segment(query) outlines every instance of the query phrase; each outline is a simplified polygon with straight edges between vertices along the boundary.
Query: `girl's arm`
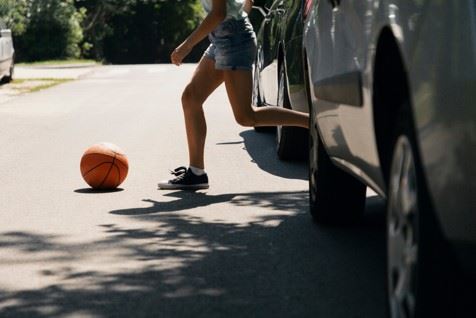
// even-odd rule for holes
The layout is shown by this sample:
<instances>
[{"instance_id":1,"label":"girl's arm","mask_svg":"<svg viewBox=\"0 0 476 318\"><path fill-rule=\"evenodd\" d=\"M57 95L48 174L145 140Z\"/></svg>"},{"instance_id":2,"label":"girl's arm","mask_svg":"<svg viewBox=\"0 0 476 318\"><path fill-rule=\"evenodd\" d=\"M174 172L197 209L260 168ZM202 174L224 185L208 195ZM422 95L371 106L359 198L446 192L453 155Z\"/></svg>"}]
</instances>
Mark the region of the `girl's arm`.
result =
<instances>
[{"instance_id":1,"label":"girl's arm","mask_svg":"<svg viewBox=\"0 0 476 318\"><path fill-rule=\"evenodd\" d=\"M253 4L254 4L254 0L246 0L244 9L246 13L250 14L249 13L251 12Z\"/></svg>"},{"instance_id":2,"label":"girl's arm","mask_svg":"<svg viewBox=\"0 0 476 318\"><path fill-rule=\"evenodd\" d=\"M201 23L187 38L187 39L174 50L171 55L171 60L173 64L177 65L177 66L181 64L183 59L189 54L193 47L203 39L219 25L226 17L226 0L213 0L212 5L212 9Z\"/></svg>"}]
</instances>

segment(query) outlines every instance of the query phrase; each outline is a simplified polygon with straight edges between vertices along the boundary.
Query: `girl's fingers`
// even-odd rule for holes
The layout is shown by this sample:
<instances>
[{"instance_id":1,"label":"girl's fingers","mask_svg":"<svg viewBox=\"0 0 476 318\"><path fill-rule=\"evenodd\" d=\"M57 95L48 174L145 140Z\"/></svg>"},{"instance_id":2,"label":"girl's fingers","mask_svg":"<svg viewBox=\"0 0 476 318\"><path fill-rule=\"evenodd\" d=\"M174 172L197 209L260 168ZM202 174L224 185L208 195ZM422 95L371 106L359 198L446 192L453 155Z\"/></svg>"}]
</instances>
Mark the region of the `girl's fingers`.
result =
<instances>
[{"instance_id":1,"label":"girl's fingers","mask_svg":"<svg viewBox=\"0 0 476 318\"><path fill-rule=\"evenodd\" d=\"M189 54L191 50L180 46L174 50L171 55L171 60L173 64L177 65L177 66L181 64L184 58Z\"/></svg>"},{"instance_id":2,"label":"girl's fingers","mask_svg":"<svg viewBox=\"0 0 476 318\"><path fill-rule=\"evenodd\" d=\"M183 59L190 53L191 49L191 48L186 47L183 45L181 45L175 49L172 53L171 55L171 59L172 63L178 66L182 63Z\"/></svg>"},{"instance_id":3,"label":"girl's fingers","mask_svg":"<svg viewBox=\"0 0 476 318\"><path fill-rule=\"evenodd\" d=\"M172 63L178 66L181 64L181 59L178 55L176 51L174 51L171 55L171 59Z\"/></svg>"}]
</instances>

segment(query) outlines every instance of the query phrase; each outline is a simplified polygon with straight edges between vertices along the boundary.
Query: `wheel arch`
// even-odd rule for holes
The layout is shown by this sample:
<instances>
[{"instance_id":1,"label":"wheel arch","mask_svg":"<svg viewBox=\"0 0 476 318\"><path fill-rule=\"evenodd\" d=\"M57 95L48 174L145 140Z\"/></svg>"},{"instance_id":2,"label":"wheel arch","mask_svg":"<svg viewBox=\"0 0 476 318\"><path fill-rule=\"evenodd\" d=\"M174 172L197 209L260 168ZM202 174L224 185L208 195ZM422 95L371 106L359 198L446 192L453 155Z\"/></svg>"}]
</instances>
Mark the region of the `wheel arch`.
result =
<instances>
[{"instance_id":1,"label":"wheel arch","mask_svg":"<svg viewBox=\"0 0 476 318\"><path fill-rule=\"evenodd\" d=\"M410 95L408 79L406 69L401 51L397 39L389 26L383 28L378 38L374 61L373 78L373 93L372 100L374 118L373 119L378 153L384 179L386 184L388 184L391 164L393 153L393 146L396 138L395 133L397 122L397 116L401 108L404 104L410 100Z\"/></svg>"}]
</instances>

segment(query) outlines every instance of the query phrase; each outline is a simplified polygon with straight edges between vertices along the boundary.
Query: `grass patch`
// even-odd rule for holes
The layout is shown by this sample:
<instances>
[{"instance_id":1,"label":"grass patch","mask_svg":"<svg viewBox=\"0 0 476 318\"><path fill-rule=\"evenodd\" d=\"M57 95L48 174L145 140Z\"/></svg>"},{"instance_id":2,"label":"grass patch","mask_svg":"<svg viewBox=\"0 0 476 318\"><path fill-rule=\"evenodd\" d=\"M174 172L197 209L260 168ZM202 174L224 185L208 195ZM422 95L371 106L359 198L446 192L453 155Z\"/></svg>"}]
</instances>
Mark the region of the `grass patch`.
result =
<instances>
[{"instance_id":1,"label":"grass patch","mask_svg":"<svg viewBox=\"0 0 476 318\"><path fill-rule=\"evenodd\" d=\"M30 93L35 92L53 87L63 83L69 82L73 80L69 78L64 79L46 78L42 78L36 79L14 79L9 87L19 93Z\"/></svg>"},{"instance_id":2,"label":"grass patch","mask_svg":"<svg viewBox=\"0 0 476 318\"><path fill-rule=\"evenodd\" d=\"M26 82L39 81L49 81L64 82L68 82L74 80L73 78L23 78L21 79L13 79L12 84L21 84Z\"/></svg>"},{"instance_id":3,"label":"grass patch","mask_svg":"<svg viewBox=\"0 0 476 318\"><path fill-rule=\"evenodd\" d=\"M14 85L17 84L22 84L26 81L28 80L25 79L14 79L9 83Z\"/></svg>"},{"instance_id":4,"label":"grass patch","mask_svg":"<svg viewBox=\"0 0 476 318\"><path fill-rule=\"evenodd\" d=\"M50 60L44 61L30 62L18 63L15 65L22 66L46 66L59 65L80 64L78 65L85 64L99 64L98 62L94 60L84 59L71 59L67 60Z\"/></svg>"},{"instance_id":5,"label":"grass patch","mask_svg":"<svg viewBox=\"0 0 476 318\"><path fill-rule=\"evenodd\" d=\"M37 86L32 87L27 91L30 92L36 92L45 89L50 88L57 85L71 81L73 80L71 79L55 79L55 80L47 82L44 83Z\"/></svg>"}]
</instances>

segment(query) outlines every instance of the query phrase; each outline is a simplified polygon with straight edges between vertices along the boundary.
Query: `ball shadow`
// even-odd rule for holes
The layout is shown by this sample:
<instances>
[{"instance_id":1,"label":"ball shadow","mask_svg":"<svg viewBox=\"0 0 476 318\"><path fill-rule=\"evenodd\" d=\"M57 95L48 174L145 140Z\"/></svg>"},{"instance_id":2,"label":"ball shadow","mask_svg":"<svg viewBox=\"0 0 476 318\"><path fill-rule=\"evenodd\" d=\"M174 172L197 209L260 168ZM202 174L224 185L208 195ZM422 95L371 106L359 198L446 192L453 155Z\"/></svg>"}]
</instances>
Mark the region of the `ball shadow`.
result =
<instances>
[{"instance_id":1,"label":"ball shadow","mask_svg":"<svg viewBox=\"0 0 476 318\"><path fill-rule=\"evenodd\" d=\"M84 188L80 188L82 189L78 189L74 190L75 193L86 194L94 194L111 193L120 192L125 190L123 188L107 189L102 189Z\"/></svg>"}]
</instances>

